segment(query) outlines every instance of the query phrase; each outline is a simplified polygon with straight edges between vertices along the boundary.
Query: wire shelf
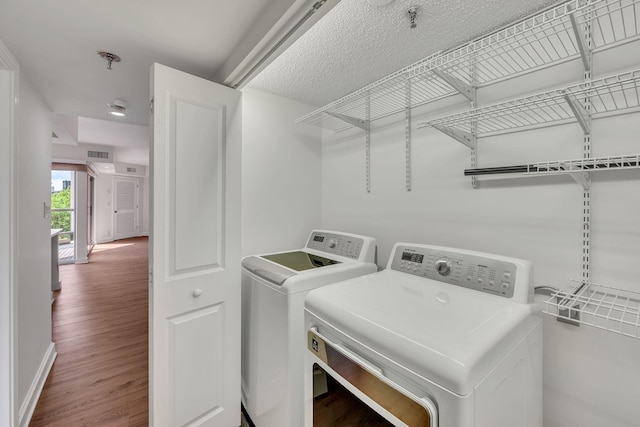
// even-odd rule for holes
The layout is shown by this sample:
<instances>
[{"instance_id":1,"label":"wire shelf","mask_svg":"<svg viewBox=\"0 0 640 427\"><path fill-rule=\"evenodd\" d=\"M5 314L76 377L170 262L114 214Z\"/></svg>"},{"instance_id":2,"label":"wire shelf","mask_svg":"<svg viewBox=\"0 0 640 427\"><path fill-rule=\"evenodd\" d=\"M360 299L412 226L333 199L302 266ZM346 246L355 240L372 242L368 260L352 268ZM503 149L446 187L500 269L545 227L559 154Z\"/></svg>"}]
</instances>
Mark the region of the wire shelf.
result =
<instances>
[{"instance_id":1,"label":"wire shelf","mask_svg":"<svg viewBox=\"0 0 640 427\"><path fill-rule=\"evenodd\" d=\"M477 136L490 136L517 130L529 129L559 122L568 122L580 119L575 110L580 108L580 101L587 99L591 100L591 117L596 118L640 107L640 69L595 80L520 98L438 118L417 124L417 128L432 127L451 129L467 133L471 132L473 122L477 124Z\"/></svg>"},{"instance_id":2,"label":"wire shelf","mask_svg":"<svg viewBox=\"0 0 640 427\"><path fill-rule=\"evenodd\" d=\"M306 123L337 131L352 127L352 125L337 121L335 114L351 117L360 120L375 120L458 93L461 89L453 87L447 76L466 85L483 86L585 55L582 43L584 31L590 31L593 51L601 50L637 39L640 35L640 0L570 0L474 41L446 52L432 55L356 91L296 120L296 123ZM408 103L404 96L406 84L411 85L411 97ZM370 117L365 116L365 105L371 102Z\"/></svg>"},{"instance_id":3,"label":"wire shelf","mask_svg":"<svg viewBox=\"0 0 640 427\"><path fill-rule=\"evenodd\" d=\"M589 158L558 161L552 161L540 162L527 165L527 169L526 174L568 174L582 172L588 172L609 170L635 169L640 168L640 154L627 155Z\"/></svg>"},{"instance_id":4,"label":"wire shelf","mask_svg":"<svg viewBox=\"0 0 640 427\"><path fill-rule=\"evenodd\" d=\"M544 312L568 323L587 325L612 332L635 338L640 338L640 292L631 291L593 283L584 283L577 281L570 281L567 287L552 294L549 299L544 302L545 306Z\"/></svg>"},{"instance_id":5,"label":"wire shelf","mask_svg":"<svg viewBox=\"0 0 640 427\"><path fill-rule=\"evenodd\" d=\"M640 154L574 159L570 160L561 160L547 161L518 165L466 169L464 174L468 176L520 173L527 175L547 175L570 174L597 171L610 170L633 169L640 168Z\"/></svg>"}]
</instances>

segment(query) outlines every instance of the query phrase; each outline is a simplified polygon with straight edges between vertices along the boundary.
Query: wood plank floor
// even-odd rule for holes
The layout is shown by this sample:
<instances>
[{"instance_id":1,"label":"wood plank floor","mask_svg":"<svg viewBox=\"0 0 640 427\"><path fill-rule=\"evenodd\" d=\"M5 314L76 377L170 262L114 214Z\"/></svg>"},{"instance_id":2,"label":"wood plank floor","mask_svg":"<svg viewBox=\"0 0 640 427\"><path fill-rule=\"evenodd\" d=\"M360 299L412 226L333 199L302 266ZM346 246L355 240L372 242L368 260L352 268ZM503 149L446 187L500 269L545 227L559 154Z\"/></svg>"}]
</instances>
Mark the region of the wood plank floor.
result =
<instances>
[{"instance_id":1,"label":"wood plank floor","mask_svg":"<svg viewBox=\"0 0 640 427\"><path fill-rule=\"evenodd\" d=\"M148 239L144 237L123 240L95 246L88 264L60 266L62 289L55 293L55 302L52 307L53 323L53 337L58 355L35 410L30 426L148 426Z\"/></svg>"}]
</instances>

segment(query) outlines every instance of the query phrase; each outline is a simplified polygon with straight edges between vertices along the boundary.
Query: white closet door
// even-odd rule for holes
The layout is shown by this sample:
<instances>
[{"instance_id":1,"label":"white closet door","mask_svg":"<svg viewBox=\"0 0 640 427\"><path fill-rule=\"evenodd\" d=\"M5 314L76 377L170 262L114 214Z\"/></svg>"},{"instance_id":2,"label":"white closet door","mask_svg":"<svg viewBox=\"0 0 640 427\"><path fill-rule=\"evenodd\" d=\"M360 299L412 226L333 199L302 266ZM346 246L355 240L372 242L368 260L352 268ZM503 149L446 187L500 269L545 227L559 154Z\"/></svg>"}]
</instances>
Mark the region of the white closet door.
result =
<instances>
[{"instance_id":1,"label":"white closet door","mask_svg":"<svg viewBox=\"0 0 640 427\"><path fill-rule=\"evenodd\" d=\"M241 119L240 92L155 63L152 69L152 137L150 201L150 408L151 424L156 427L192 426L211 427L235 427L240 425L240 191Z\"/></svg>"},{"instance_id":2,"label":"white closet door","mask_svg":"<svg viewBox=\"0 0 640 427\"><path fill-rule=\"evenodd\" d=\"M138 236L138 179L122 177L115 177L114 185L115 189L114 196L114 239L120 239Z\"/></svg>"}]
</instances>

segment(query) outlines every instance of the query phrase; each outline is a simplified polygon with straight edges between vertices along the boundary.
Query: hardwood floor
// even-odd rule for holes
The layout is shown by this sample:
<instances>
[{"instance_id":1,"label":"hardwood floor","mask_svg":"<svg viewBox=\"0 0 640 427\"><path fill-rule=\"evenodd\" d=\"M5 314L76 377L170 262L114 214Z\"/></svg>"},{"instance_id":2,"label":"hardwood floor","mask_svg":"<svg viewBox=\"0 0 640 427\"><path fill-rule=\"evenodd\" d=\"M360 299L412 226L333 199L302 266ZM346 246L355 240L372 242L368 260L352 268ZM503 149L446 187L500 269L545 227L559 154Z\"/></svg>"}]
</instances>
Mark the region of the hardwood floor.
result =
<instances>
[{"instance_id":1,"label":"hardwood floor","mask_svg":"<svg viewBox=\"0 0 640 427\"><path fill-rule=\"evenodd\" d=\"M37 405L30 426L148 426L148 241L145 237L122 240L95 246L88 264L60 266L62 289L55 293L55 302L52 307L53 317L53 336L58 356Z\"/></svg>"}]
</instances>

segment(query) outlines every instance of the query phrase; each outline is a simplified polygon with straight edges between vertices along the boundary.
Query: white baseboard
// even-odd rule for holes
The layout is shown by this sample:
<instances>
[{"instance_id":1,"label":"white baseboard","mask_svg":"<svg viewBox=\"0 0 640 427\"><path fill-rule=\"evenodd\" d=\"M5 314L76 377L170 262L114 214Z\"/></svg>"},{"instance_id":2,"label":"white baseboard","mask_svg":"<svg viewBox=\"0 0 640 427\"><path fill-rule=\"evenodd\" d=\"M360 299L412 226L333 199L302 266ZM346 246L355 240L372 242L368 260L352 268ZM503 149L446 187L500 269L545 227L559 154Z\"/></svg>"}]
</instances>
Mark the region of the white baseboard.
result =
<instances>
[{"instance_id":1,"label":"white baseboard","mask_svg":"<svg viewBox=\"0 0 640 427\"><path fill-rule=\"evenodd\" d=\"M75 264L85 264L89 262L88 258L86 257L78 259L75 260Z\"/></svg>"},{"instance_id":2,"label":"white baseboard","mask_svg":"<svg viewBox=\"0 0 640 427\"><path fill-rule=\"evenodd\" d=\"M36 375L29 389L24 401L20 407L19 416L19 427L28 427L45 383L50 371L57 356L57 354L54 343L52 342L46 352Z\"/></svg>"}]
</instances>

